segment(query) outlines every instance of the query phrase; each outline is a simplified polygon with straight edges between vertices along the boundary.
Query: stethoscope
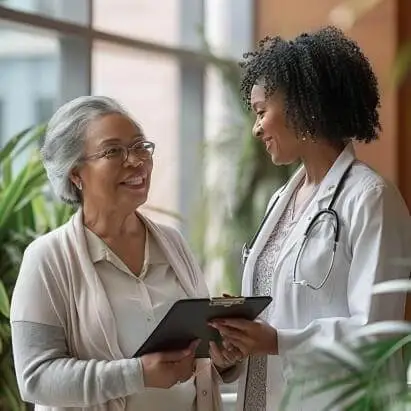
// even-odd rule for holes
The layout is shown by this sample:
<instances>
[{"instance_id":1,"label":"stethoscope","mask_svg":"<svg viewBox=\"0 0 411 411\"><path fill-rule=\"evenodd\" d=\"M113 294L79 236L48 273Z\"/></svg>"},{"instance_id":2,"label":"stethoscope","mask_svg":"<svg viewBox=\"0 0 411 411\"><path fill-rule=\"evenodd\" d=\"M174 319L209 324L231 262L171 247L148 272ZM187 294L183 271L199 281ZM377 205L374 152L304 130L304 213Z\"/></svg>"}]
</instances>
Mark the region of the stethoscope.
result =
<instances>
[{"instance_id":1,"label":"stethoscope","mask_svg":"<svg viewBox=\"0 0 411 411\"><path fill-rule=\"evenodd\" d=\"M294 264L293 273L292 284L309 287L313 290L318 290L322 288L329 279L334 264L336 251L340 236L340 220L337 213L333 207L343 187L343 185L352 167L352 162L344 172L339 181L327 208L322 209L313 216L303 235L303 239ZM299 264L302 253L306 246L312 232L315 227L325 215L331 217L331 224L333 228L333 243L331 260L325 276L319 285L313 285L307 280L297 280L297 267ZM278 195L263 218L257 231L252 238L250 243L244 243L242 250L242 263L245 265L253 246L263 227L277 203L281 194L287 186L285 186Z\"/></svg>"}]
</instances>

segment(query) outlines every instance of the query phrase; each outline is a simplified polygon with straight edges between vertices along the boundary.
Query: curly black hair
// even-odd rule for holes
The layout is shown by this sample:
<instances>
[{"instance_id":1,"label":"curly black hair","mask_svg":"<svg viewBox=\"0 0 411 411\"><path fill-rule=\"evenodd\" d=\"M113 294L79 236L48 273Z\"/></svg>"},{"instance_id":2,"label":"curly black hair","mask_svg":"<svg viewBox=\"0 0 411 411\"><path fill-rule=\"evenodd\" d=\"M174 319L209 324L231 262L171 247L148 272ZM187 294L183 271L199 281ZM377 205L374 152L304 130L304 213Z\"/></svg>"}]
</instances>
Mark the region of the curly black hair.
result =
<instances>
[{"instance_id":1,"label":"curly black hair","mask_svg":"<svg viewBox=\"0 0 411 411\"><path fill-rule=\"evenodd\" d=\"M295 130L298 135L308 134L324 138L334 142L346 141L350 139L368 142L376 139L381 128L378 110L380 102L377 80L369 62L355 42L345 36L341 30L330 26L311 33L304 33L289 42L278 36L265 38L259 42L256 51L245 53L239 64L242 69L241 98L250 110L250 96L252 88L256 83L264 86L267 98L273 95L277 90L284 95L286 120Z\"/></svg>"}]
</instances>

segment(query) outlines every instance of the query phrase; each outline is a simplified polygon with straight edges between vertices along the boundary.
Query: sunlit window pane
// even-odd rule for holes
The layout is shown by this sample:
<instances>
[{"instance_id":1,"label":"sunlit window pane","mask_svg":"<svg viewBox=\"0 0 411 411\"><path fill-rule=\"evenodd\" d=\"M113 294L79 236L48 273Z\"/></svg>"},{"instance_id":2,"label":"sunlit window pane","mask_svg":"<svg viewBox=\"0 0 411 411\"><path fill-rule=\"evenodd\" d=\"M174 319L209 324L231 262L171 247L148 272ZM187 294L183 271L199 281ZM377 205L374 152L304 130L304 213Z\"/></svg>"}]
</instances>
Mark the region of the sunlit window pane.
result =
<instances>
[{"instance_id":1,"label":"sunlit window pane","mask_svg":"<svg viewBox=\"0 0 411 411\"><path fill-rule=\"evenodd\" d=\"M148 139L156 142L156 149L154 161L154 168L148 205L166 211L175 212L178 208L178 178L179 156L178 132L179 124L179 76L178 63L172 59L120 47L110 47L103 43L99 43L94 46L93 53L93 94L106 95L117 99L143 127L145 133ZM178 221L160 212L151 213L158 220L176 225Z\"/></svg>"},{"instance_id":2,"label":"sunlit window pane","mask_svg":"<svg viewBox=\"0 0 411 411\"><path fill-rule=\"evenodd\" d=\"M0 3L1 6L5 6L20 11L36 14L61 20L85 25L88 23L89 17L89 4L90 0L2 0Z\"/></svg>"},{"instance_id":3,"label":"sunlit window pane","mask_svg":"<svg viewBox=\"0 0 411 411\"><path fill-rule=\"evenodd\" d=\"M4 144L8 139L25 128L46 120L50 117L55 107L58 93L58 60L59 47L57 38L43 36L36 33L7 29L0 26L0 145Z\"/></svg>"},{"instance_id":4,"label":"sunlit window pane","mask_svg":"<svg viewBox=\"0 0 411 411\"><path fill-rule=\"evenodd\" d=\"M180 0L163 0L159 1L147 0L95 0L93 8L93 24L96 29L101 30L108 31L123 35L154 42L175 45L179 43L179 28L180 24L179 11Z\"/></svg>"}]
</instances>

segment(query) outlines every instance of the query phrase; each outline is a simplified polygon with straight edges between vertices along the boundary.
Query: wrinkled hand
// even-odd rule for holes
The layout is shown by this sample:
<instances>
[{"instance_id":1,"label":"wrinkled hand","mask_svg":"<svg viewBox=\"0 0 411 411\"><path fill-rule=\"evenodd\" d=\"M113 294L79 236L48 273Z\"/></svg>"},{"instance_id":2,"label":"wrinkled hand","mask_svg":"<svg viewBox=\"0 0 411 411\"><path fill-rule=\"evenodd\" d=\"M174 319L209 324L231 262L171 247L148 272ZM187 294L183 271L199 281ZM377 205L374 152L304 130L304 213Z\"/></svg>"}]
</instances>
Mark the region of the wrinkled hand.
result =
<instances>
[{"instance_id":1,"label":"wrinkled hand","mask_svg":"<svg viewBox=\"0 0 411 411\"><path fill-rule=\"evenodd\" d=\"M219 372L221 372L233 366L237 363L243 361L243 356L240 350L232 345L226 341L222 341L222 346L219 347L214 341L210 341L210 357L213 363L216 367Z\"/></svg>"},{"instance_id":2,"label":"wrinkled hand","mask_svg":"<svg viewBox=\"0 0 411 411\"><path fill-rule=\"evenodd\" d=\"M155 388L169 388L178 383L184 382L191 378L194 372L195 351L200 341L193 341L187 349L178 351L153 353L142 356L141 360L143 368L144 382L146 388L150 387Z\"/></svg>"},{"instance_id":3,"label":"wrinkled hand","mask_svg":"<svg viewBox=\"0 0 411 411\"><path fill-rule=\"evenodd\" d=\"M277 330L265 322L259 321L251 321L243 319L217 319L210 322L210 325L218 330L226 343L234 347L240 351L243 358L244 358L250 355L262 355L269 354L274 355L278 354Z\"/></svg>"}]
</instances>

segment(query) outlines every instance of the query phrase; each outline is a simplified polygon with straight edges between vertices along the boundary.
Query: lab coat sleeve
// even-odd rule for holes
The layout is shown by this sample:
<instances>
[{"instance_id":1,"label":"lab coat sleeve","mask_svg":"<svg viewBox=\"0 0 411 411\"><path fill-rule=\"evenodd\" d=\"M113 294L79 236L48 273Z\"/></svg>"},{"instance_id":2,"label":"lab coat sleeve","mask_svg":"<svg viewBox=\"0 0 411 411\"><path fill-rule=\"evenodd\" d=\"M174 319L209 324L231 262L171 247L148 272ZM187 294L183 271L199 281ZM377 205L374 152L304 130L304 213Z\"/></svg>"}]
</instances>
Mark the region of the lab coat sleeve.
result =
<instances>
[{"instance_id":1,"label":"lab coat sleeve","mask_svg":"<svg viewBox=\"0 0 411 411\"><path fill-rule=\"evenodd\" d=\"M374 284L385 281L402 278L409 278L409 269L393 264L396 259L409 256L411 247L410 236L410 219L408 211L400 196L394 187L383 185L376 185L361 193L355 200L350 221L346 222L349 227L349 245L352 255L352 259L347 281L347 299L349 311L349 317L337 317L315 319L303 329L278 329L278 345L279 355L285 355L291 350L298 347L303 348L302 344L311 343L318 337L330 341L340 341L351 331L363 325L373 322L387 320L402 320L404 316L405 294L392 294L372 295L372 288Z\"/></svg>"}]
</instances>

